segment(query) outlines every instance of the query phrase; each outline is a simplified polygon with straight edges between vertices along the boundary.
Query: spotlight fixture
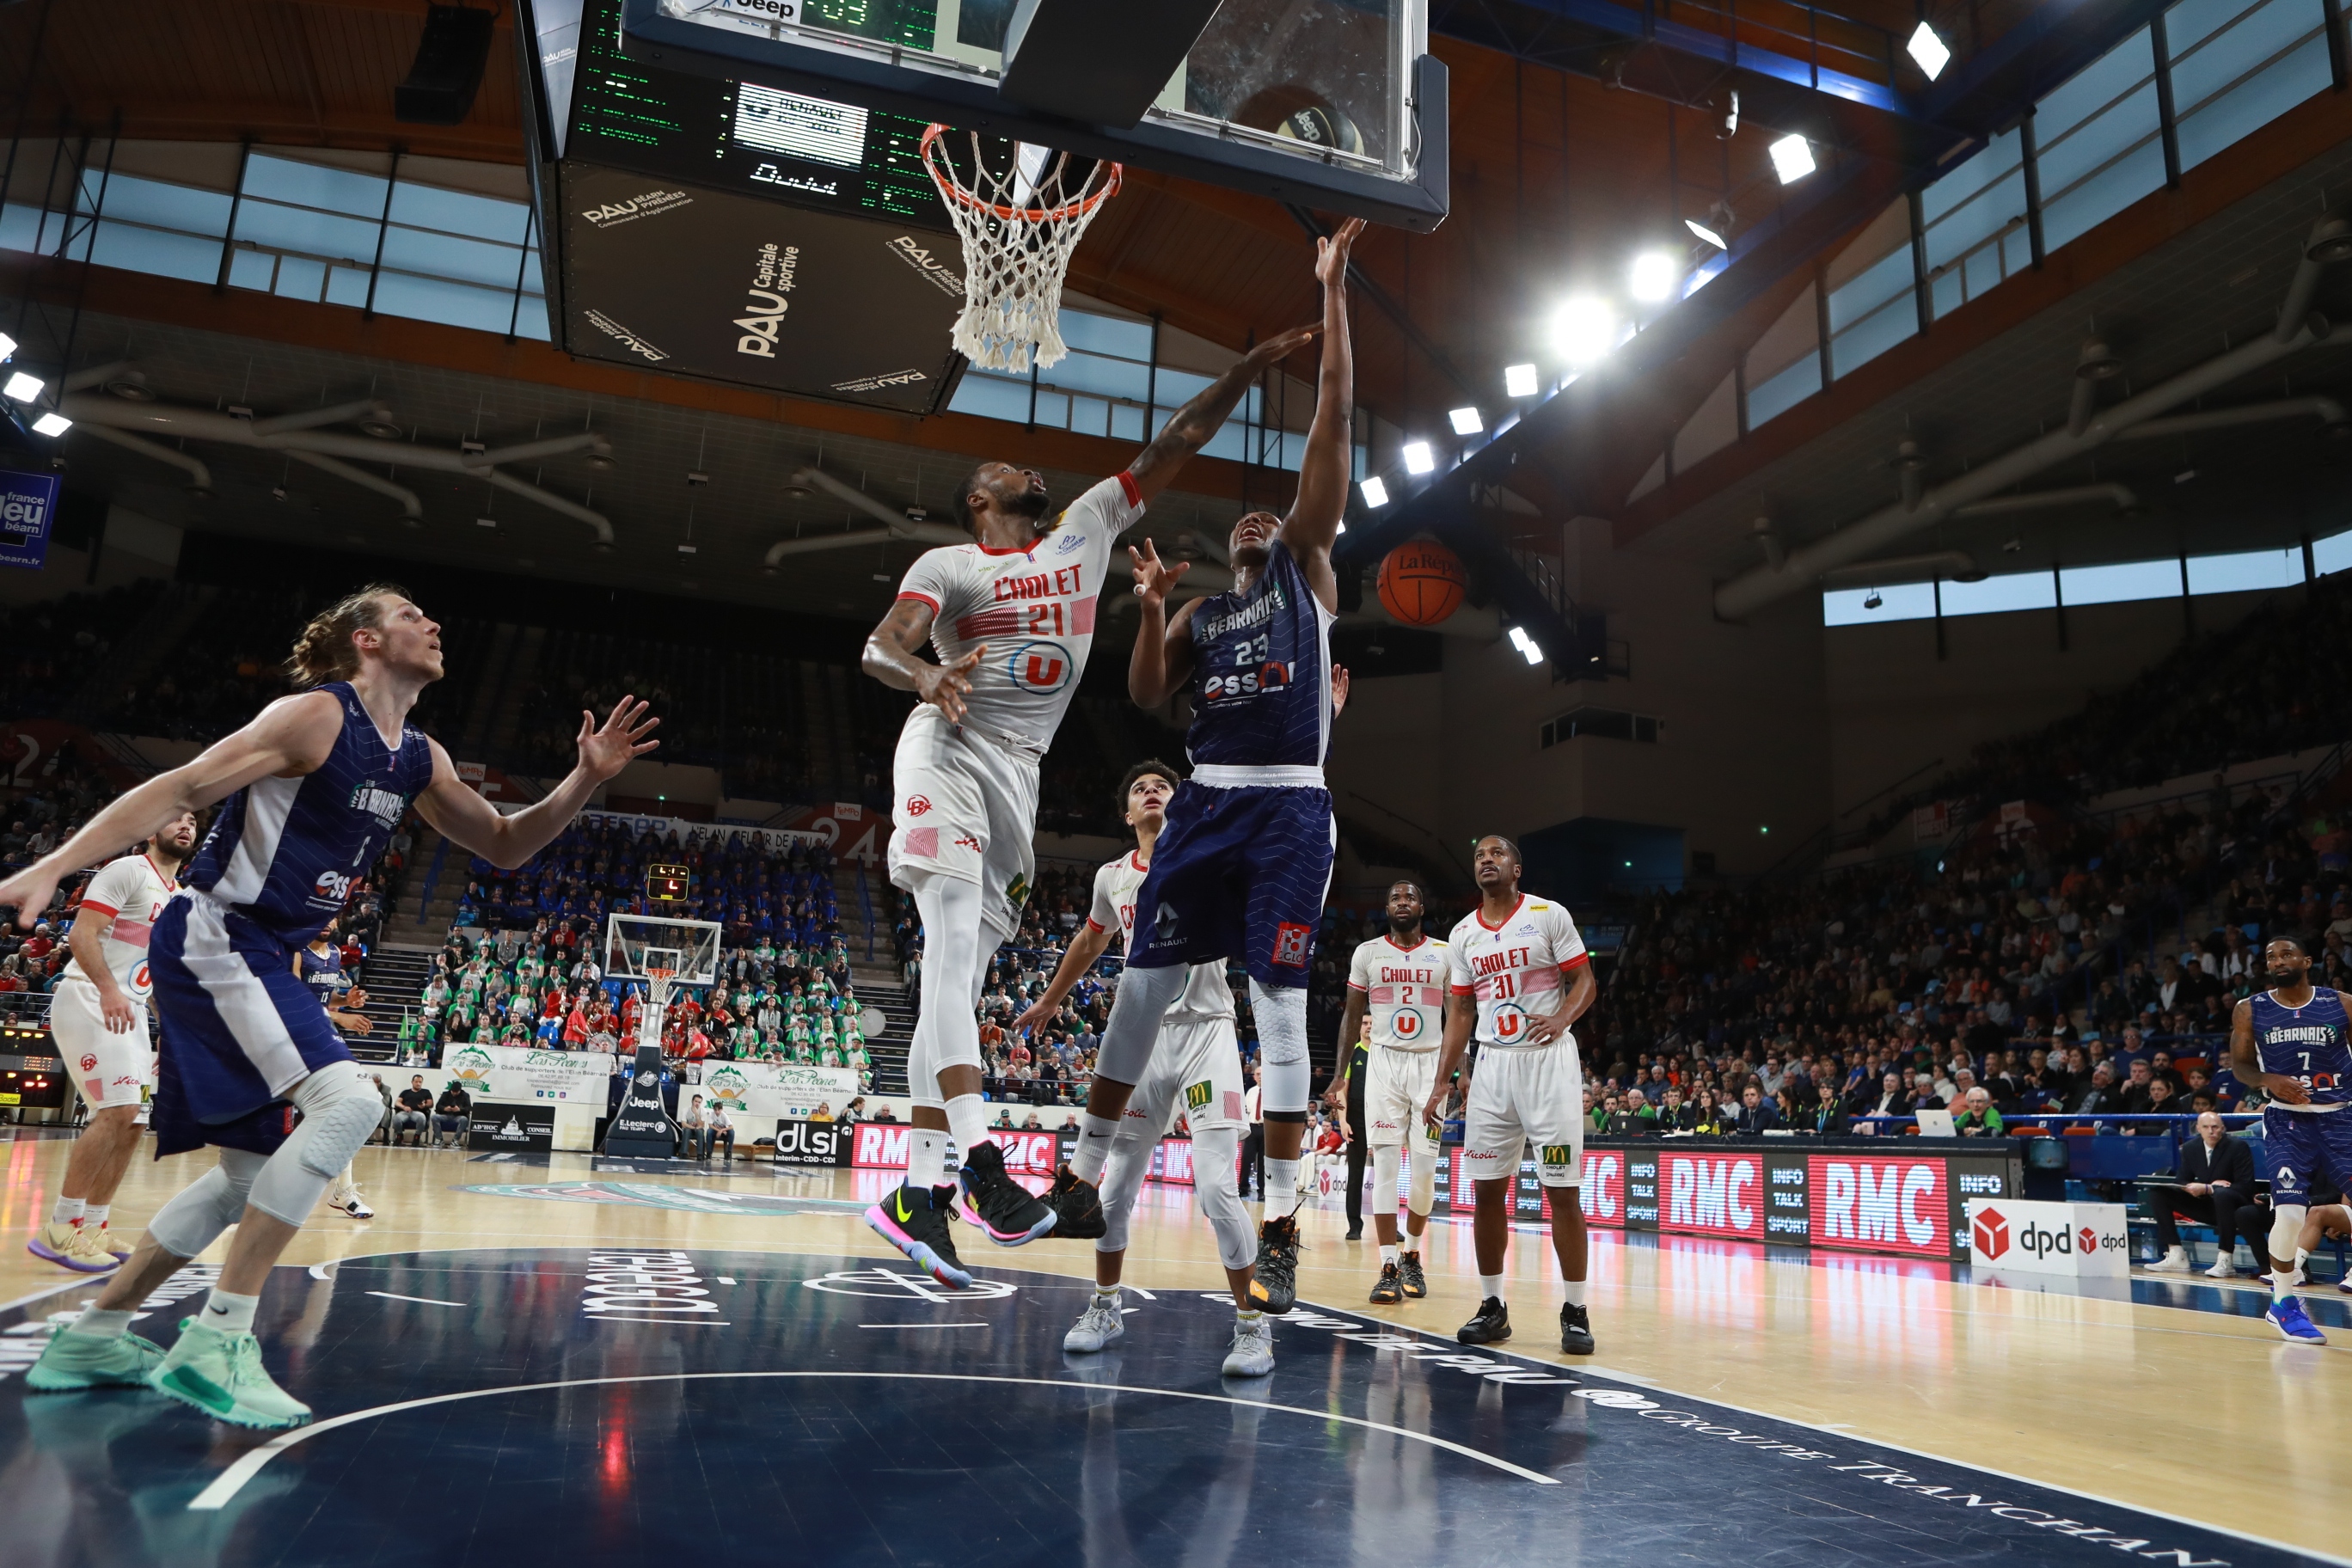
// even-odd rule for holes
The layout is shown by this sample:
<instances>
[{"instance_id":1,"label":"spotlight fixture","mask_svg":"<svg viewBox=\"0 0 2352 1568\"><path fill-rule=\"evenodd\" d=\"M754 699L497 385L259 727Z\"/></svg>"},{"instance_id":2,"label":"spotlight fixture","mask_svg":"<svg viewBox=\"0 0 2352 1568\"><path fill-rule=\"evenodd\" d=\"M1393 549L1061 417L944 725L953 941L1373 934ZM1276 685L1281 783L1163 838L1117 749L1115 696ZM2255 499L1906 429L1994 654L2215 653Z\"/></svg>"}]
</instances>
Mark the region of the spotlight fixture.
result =
<instances>
[{"instance_id":1,"label":"spotlight fixture","mask_svg":"<svg viewBox=\"0 0 2352 1568\"><path fill-rule=\"evenodd\" d=\"M1417 476L1432 472L1435 465L1431 447L1427 442L1416 440L1404 443L1402 448L1402 455L1408 472Z\"/></svg>"},{"instance_id":2,"label":"spotlight fixture","mask_svg":"<svg viewBox=\"0 0 2352 1568\"><path fill-rule=\"evenodd\" d=\"M1360 482L1360 491L1364 503L1368 508L1378 509L1386 505L1390 499L1384 483L1379 476L1370 476Z\"/></svg>"},{"instance_id":3,"label":"spotlight fixture","mask_svg":"<svg viewBox=\"0 0 2352 1568\"><path fill-rule=\"evenodd\" d=\"M1784 184L1792 184L1814 172L1816 165L1809 142L1803 135L1792 133L1772 142L1768 150L1780 182Z\"/></svg>"},{"instance_id":4,"label":"spotlight fixture","mask_svg":"<svg viewBox=\"0 0 2352 1568\"><path fill-rule=\"evenodd\" d=\"M1638 256L1632 264L1628 290L1633 299L1643 303L1662 303L1673 298L1679 268L1675 258L1662 251L1650 251Z\"/></svg>"},{"instance_id":5,"label":"spotlight fixture","mask_svg":"<svg viewBox=\"0 0 2352 1568\"><path fill-rule=\"evenodd\" d=\"M2084 343L2079 352L2075 375L2082 380L2095 382L2109 380L2122 374L2125 367L2122 360L2104 342L2094 340Z\"/></svg>"},{"instance_id":6,"label":"spotlight fixture","mask_svg":"<svg viewBox=\"0 0 2352 1568\"><path fill-rule=\"evenodd\" d=\"M1586 365L1605 357L1614 346L1616 323L1614 313L1607 301L1593 296L1576 296L1563 303L1554 316L1552 326L1553 344L1561 356L1574 365Z\"/></svg>"},{"instance_id":7,"label":"spotlight fixture","mask_svg":"<svg viewBox=\"0 0 2352 1568\"><path fill-rule=\"evenodd\" d=\"M42 436L55 438L62 436L72 427L72 421L60 414L53 411L44 415L34 422L32 427L35 432Z\"/></svg>"},{"instance_id":8,"label":"spotlight fixture","mask_svg":"<svg viewBox=\"0 0 2352 1568\"><path fill-rule=\"evenodd\" d=\"M1878 590L1873 588L1863 602L1863 607L1867 611L1874 611L1883 606L1884 600Z\"/></svg>"},{"instance_id":9,"label":"spotlight fixture","mask_svg":"<svg viewBox=\"0 0 2352 1568\"><path fill-rule=\"evenodd\" d=\"M698 553L698 546L690 542L681 542L677 547L677 552L683 555L692 555Z\"/></svg>"},{"instance_id":10,"label":"spotlight fixture","mask_svg":"<svg viewBox=\"0 0 2352 1568\"><path fill-rule=\"evenodd\" d=\"M5 332L0 332L0 361L4 361L12 356L18 345L16 340Z\"/></svg>"},{"instance_id":11,"label":"spotlight fixture","mask_svg":"<svg viewBox=\"0 0 2352 1568\"><path fill-rule=\"evenodd\" d=\"M1455 434L1462 436L1469 436L1481 433L1485 427L1479 410L1474 406L1452 409L1449 413L1449 421Z\"/></svg>"},{"instance_id":12,"label":"spotlight fixture","mask_svg":"<svg viewBox=\"0 0 2352 1568\"><path fill-rule=\"evenodd\" d=\"M612 470L615 466L615 459L606 453L598 452L591 455L586 460L586 466L591 471L604 472Z\"/></svg>"},{"instance_id":13,"label":"spotlight fixture","mask_svg":"<svg viewBox=\"0 0 2352 1568\"><path fill-rule=\"evenodd\" d=\"M497 521L493 518L488 517L478 517L475 521L477 527L484 529L495 530L498 526Z\"/></svg>"},{"instance_id":14,"label":"spotlight fixture","mask_svg":"<svg viewBox=\"0 0 2352 1568\"><path fill-rule=\"evenodd\" d=\"M1504 373L1507 395L1513 398L1535 397L1538 392L1538 374L1537 366L1531 363L1507 366Z\"/></svg>"},{"instance_id":15,"label":"spotlight fixture","mask_svg":"<svg viewBox=\"0 0 2352 1568\"><path fill-rule=\"evenodd\" d=\"M686 476L686 483L690 487L701 486L709 483L709 475L704 471L698 469L688 471Z\"/></svg>"},{"instance_id":16,"label":"spotlight fixture","mask_svg":"<svg viewBox=\"0 0 2352 1568\"><path fill-rule=\"evenodd\" d=\"M1718 250L1727 250L1727 241L1721 233L1696 219L1685 217L1685 224L1686 228L1699 239Z\"/></svg>"},{"instance_id":17,"label":"spotlight fixture","mask_svg":"<svg viewBox=\"0 0 2352 1568\"><path fill-rule=\"evenodd\" d=\"M2305 258L2314 263L2326 265L2352 259L2352 225L2340 218L2330 218L2322 222L2314 231L2306 246ZM0 352L0 357L5 357L5 352Z\"/></svg>"},{"instance_id":18,"label":"spotlight fixture","mask_svg":"<svg viewBox=\"0 0 2352 1568\"><path fill-rule=\"evenodd\" d=\"M137 403L150 403L156 400L157 395L145 382L143 374L136 371L131 371L108 382L104 389L107 394L119 399Z\"/></svg>"},{"instance_id":19,"label":"spotlight fixture","mask_svg":"<svg viewBox=\"0 0 2352 1568\"><path fill-rule=\"evenodd\" d=\"M396 439L402 433L401 426L388 417L373 417L360 421L359 427L362 433L379 439Z\"/></svg>"},{"instance_id":20,"label":"spotlight fixture","mask_svg":"<svg viewBox=\"0 0 2352 1568\"><path fill-rule=\"evenodd\" d=\"M1530 666L1539 665L1545 658L1542 649L1521 626L1513 625L1508 630L1509 638L1513 646Z\"/></svg>"},{"instance_id":21,"label":"spotlight fixture","mask_svg":"<svg viewBox=\"0 0 2352 1568\"><path fill-rule=\"evenodd\" d=\"M1930 81L1937 79L1952 58L1950 49L1932 26L1923 18L1905 45L1907 52Z\"/></svg>"},{"instance_id":22,"label":"spotlight fixture","mask_svg":"<svg viewBox=\"0 0 2352 1568\"><path fill-rule=\"evenodd\" d=\"M45 384L43 379L20 371L11 375L0 390L8 399L21 403L29 403L38 397Z\"/></svg>"}]
</instances>

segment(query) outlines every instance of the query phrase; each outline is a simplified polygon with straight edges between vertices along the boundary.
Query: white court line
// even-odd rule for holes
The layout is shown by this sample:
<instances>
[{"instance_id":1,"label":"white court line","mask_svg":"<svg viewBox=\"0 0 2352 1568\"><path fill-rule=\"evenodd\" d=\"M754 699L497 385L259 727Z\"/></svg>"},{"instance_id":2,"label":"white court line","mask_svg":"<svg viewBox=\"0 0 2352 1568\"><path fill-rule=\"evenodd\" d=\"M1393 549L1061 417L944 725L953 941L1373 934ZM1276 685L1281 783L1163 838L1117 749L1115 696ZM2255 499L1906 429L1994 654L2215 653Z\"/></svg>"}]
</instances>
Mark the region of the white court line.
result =
<instances>
[{"instance_id":1,"label":"white court line","mask_svg":"<svg viewBox=\"0 0 2352 1568\"><path fill-rule=\"evenodd\" d=\"M386 1299L451 1307L463 1307L469 1304L466 1303L415 1297L379 1290L367 1290L366 1294Z\"/></svg>"},{"instance_id":2,"label":"white court line","mask_svg":"<svg viewBox=\"0 0 2352 1568\"><path fill-rule=\"evenodd\" d=\"M946 1322L911 1323L861 1323L856 1326L861 1329L891 1330L978 1329L985 1329L992 1326L984 1322Z\"/></svg>"},{"instance_id":3,"label":"white court line","mask_svg":"<svg viewBox=\"0 0 2352 1568\"><path fill-rule=\"evenodd\" d=\"M1557 1479L1472 1447L1423 1432L1335 1412L1189 1391L1043 1378L925 1373L835 1371L746 1371L598 1377L502 1386L426 1397L349 1413L290 1431L243 1455L186 1505L190 1510L219 1510L278 1455L326 1431L370 1419L453 1402L587 1386L647 1384L652 1383L740 1379L858 1379L920 1382L950 1382L1066 1388L1091 1394L1111 1392L1246 1406L1307 1417L1312 1421L1347 1425L1444 1449L1538 1485L1559 1485Z\"/></svg>"},{"instance_id":4,"label":"white court line","mask_svg":"<svg viewBox=\"0 0 2352 1568\"><path fill-rule=\"evenodd\" d=\"M658 1323L667 1326L731 1326L731 1321L696 1319L681 1320L670 1317L631 1316L611 1311L600 1311L589 1315L595 1321L612 1321Z\"/></svg>"}]
</instances>

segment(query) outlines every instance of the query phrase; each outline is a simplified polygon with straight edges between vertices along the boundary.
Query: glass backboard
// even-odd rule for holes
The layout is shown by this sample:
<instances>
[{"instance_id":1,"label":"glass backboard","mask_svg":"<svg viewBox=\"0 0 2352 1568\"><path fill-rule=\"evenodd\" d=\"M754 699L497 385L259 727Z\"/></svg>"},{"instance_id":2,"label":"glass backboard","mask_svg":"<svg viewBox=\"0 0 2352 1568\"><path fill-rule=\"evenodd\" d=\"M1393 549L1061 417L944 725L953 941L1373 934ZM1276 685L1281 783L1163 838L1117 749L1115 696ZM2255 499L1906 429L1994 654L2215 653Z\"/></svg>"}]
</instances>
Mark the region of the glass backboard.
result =
<instances>
[{"instance_id":1,"label":"glass backboard","mask_svg":"<svg viewBox=\"0 0 2352 1568\"><path fill-rule=\"evenodd\" d=\"M799 153L847 132L804 109L808 99L907 116L1233 186L1287 202L1427 232L1447 211L1445 70L1427 50L1427 0L1225 0L1141 121L1131 128L1078 125L1012 104L997 93L1005 31L1015 0L622 0L622 52L642 64L741 82L768 92L764 129Z\"/></svg>"}]
</instances>

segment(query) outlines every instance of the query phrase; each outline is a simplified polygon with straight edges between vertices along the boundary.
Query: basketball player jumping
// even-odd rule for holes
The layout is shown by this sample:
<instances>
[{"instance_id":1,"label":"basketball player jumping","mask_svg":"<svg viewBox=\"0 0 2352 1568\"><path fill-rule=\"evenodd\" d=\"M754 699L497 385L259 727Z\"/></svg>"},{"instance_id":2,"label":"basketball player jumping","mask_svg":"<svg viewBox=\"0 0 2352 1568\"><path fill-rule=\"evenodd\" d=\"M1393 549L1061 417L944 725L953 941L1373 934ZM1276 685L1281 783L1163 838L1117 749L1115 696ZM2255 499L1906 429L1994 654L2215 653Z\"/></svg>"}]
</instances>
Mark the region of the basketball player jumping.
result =
<instances>
[{"instance_id":1,"label":"basketball player jumping","mask_svg":"<svg viewBox=\"0 0 2352 1568\"><path fill-rule=\"evenodd\" d=\"M1474 1236L1482 1299L1478 1312L1456 1332L1465 1344L1496 1343L1511 1337L1503 1272L1522 1149L1532 1142L1552 1215L1554 1249L1566 1284L1560 1320L1562 1349L1576 1355L1594 1353L1585 1299L1587 1236L1580 1202L1584 1112L1580 1058L1570 1026L1593 1001L1597 989L1581 937L1564 907L1520 892L1521 858L1511 839L1488 835L1473 847L1473 873L1481 893L1481 906L1454 926L1447 945L1451 1007L1423 1121L1433 1130L1442 1127L1446 1087L1472 1036L1474 1018L1480 1052L1467 1094L1462 1161L1475 1193Z\"/></svg>"},{"instance_id":2,"label":"basketball player jumping","mask_svg":"<svg viewBox=\"0 0 2352 1568\"><path fill-rule=\"evenodd\" d=\"M1332 716L1328 632L1337 614L1338 584L1329 557L1347 501L1352 427L1352 365L1345 292L1348 252L1362 224L1354 219L1318 245L1323 337L1318 402L1289 516L1252 512L1234 524L1228 544L1236 584L1231 592L1193 600L1168 616L1164 599L1184 569L1161 564L1149 542L1130 551L1144 619L1130 658L1129 694L1140 706L1155 709L1189 680L1195 715L1187 743L1196 769L1171 800L1150 871L1139 891L1133 929L1138 934L1104 1037L1076 1148L1049 1196L1059 1213L1090 1213L1131 1091L1147 1077L1163 1016L1200 962L1244 960L1261 1050L1266 1145L1264 1215L1249 1301L1236 1327L1236 1354L1244 1336L1272 1338L1263 1313L1288 1311L1295 1299L1298 1159L1311 1089L1305 993L1337 837L1323 768Z\"/></svg>"},{"instance_id":3,"label":"basketball player jumping","mask_svg":"<svg viewBox=\"0 0 2352 1568\"><path fill-rule=\"evenodd\" d=\"M2264 957L2271 989L2238 1002L2231 1016L2231 1068L2240 1083L2271 1097L2263 1111L2264 1158L2268 1163L2274 1217L2269 1245L2273 1301L2265 1315L2288 1341L2320 1345L2327 1343L2293 1289L2298 1275L2296 1253L2305 1222L2315 1174L2326 1171L2340 1190L2352 1191L2352 1030L2342 992L2310 984L2311 960L2296 942L2281 938L2266 944Z\"/></svg>"},{"instance_id":4,"label":"basketball player jumping","mask_svg":"<svg viewBox=\"0 0 2352 1568\"><path fill-rule=\"evenodd\" d=\"M504 816L460 781L444 749L404 721L421 689L444 674L438 626L399 590L378 584L349 596L306 626L289 661L294 679L311 689L279 700L194 760L129 790L50 855L0 884L0 901L27 924L64 877L110 847L159 830L190 811L224 802L180 889L155 923L148 956L165 1031L152 1116L160 1156L212 1143L220 1162L158 1211L134 1256L109 1279L93 1308L52 1338L26 1380L40 1392L145 1384L236 1426L275 1429L307 1424L311 1411L278 1386L264 1368L253 1326L260 1292L281 1252L381 1118L382 1101L293 968L292 955L335 916L411 805L451 841L503 867L516 867L556 837L599 784L653 746L644 704L624 697L602 726L583 712L575 769L538 804ZM235 1224L237 1232L211 1296L168 1352L127 1331L133 1310L161 1282Z\"/></svg>"},{"instance_id":5,"label":"basketball player jumping","mask_svg":"<svg viewBox=\"0 0 2352 1568\"><path fill-rule=\"evenodd\" d=\"M1339 1039L1352 1040L1369 1011L1371 1031L1364 1107L1373 1163L1372 1210L1382 1266L1369 1300L1379 1305L1427 1294L1419 1245L1433 1205L1437 1140L1419 1113L1432 1097L1440 1043L1449 946L1423 933L1424 900L1419 888L1410 881L1394 884L1386 901L1390 931L1358 946L1351 960L1348 994ZM1397 1215L1401 1150L1412 1137L1412 1184L1406 1228L1413 1245L1400 1253Z\"/></svg>"},{"instance_id":6,"label":"basketball player jumping","mask_svg":"<svg viewBox=\"0 0 2352 1568\"><path fill-rule=\"evenodd\" d=\"M913 1127L907 1182L867 1211L868 1225L944 1284L960 1289L971 1282L952 1246L948 1157L952 1145L972 1215L997 1243L1015 1247L1052 1231L1079 1238L1101 1235L1099 1213L1051 1210L1010 1179L988 1140L976 1010L991 957L1015 931L1032 880L1040 763L1083 676L1115 542L1218 429L1259 374L1309 342L1317 328L1300 328L1261 343L1176 413L1125 471L1089 489L1056 518L1042 476L1003 462L982 463L964 482L955 510L973 542L928 551L909 568L892 609L868 637L862 661L866 673L921 699L907 720L894 757L894 829L887 852L891 881L915 897L924 941L919 1015L908 1066ZM917 657L928 638L940 661Z\"/></svg>"},{"instance_id":7,"label":"basketball player jumping","mask_svg":"<svg viewBox=\"0 0 2352 1568\"><path fill-rule=\"evenodd\" d=\"M90 1110L89 1125L74 1145L50 1221L26 1245L33 1255L83 1273L113 1270L130 1252L107 1227L111 1202L141 1136L138 1117L152 1078L147 949L151 928L178 888L173 878L195 844L196 815L185 811L150 837L143 852L112 860L98 872L85 891L67 942L72 956L53 994L48 1022L61 1058L73 1067L72 1081Z\"/></svg>"},{"instance_id":8,"label":"basketball player jumping","mask_svg":"<svg viewBox=\"0 0 2352 1568\"><path fill-rule=\"evenodd\" d=\"M1180 1112L1186 1117L1192 1136L1193 1185L1202 1212L1211 1224L1238 1310L1246 1312L1255 1239L1237 1186L1236 1155L1245 1122L1233 993L1221 959L1191 966L1183 990L1163 1016L1160 1037L1143 1080L1129 1101L1102 1184L1105 1234L1096 1241L1097 1291L1063 1343L1066 1352L1098 1352L1124 1337L1120 1282L1131 1215L1156 1148ZM1097 869L1090 911L1042 994L1015 1022L1033 1032L1049 1025L1069 991L1102 954L1115 929L1133 952L1136 896L1147 874L1179 776L1167 763L1147 761L1129 769L1120 795L1125 820L1137 836L1136 850ZM1262 1376L1274 1369L1269 1342L1262 1336L1237 1336L1223 1369L1226 1375Z\"/></svg>"}]
</instances>

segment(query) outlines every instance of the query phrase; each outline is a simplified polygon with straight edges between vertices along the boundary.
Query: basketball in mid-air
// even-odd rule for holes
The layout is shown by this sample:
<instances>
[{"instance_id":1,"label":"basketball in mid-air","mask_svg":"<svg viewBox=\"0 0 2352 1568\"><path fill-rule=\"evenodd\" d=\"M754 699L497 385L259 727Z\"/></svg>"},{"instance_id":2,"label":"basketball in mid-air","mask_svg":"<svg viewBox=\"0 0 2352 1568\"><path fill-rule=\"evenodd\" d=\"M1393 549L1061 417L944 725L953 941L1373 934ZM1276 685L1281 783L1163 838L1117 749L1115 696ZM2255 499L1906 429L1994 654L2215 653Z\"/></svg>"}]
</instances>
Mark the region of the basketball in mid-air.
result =
<instances>
[{"instance_id":1,"label":"basketball in mid-air","mask_svg":"<svg viewBox=\"0 0 2352 1568\"><path fill-rule=\"evenodd\" d=\"M1434 540L1413 540L1393 549L1380 565L1377 582L1379 602L1397 622L1412 626L1433 626L1444 623L1460 608L1465 596L1465 578L1462 563L1451 549Z\"/></svg>"}]
</instances>

